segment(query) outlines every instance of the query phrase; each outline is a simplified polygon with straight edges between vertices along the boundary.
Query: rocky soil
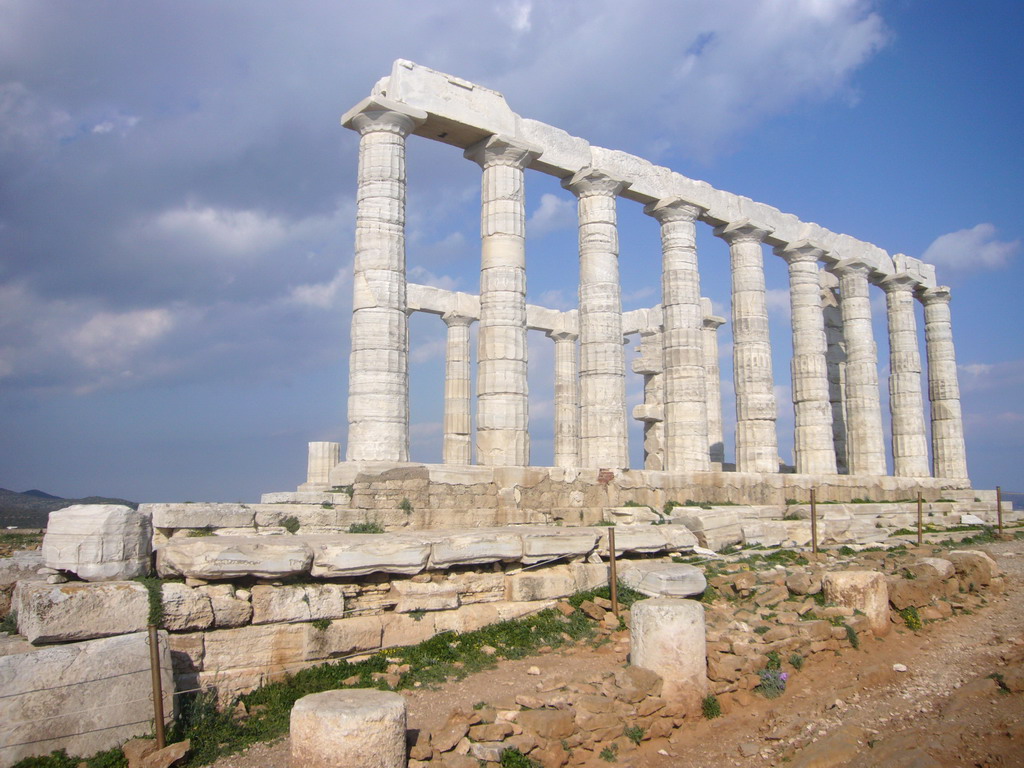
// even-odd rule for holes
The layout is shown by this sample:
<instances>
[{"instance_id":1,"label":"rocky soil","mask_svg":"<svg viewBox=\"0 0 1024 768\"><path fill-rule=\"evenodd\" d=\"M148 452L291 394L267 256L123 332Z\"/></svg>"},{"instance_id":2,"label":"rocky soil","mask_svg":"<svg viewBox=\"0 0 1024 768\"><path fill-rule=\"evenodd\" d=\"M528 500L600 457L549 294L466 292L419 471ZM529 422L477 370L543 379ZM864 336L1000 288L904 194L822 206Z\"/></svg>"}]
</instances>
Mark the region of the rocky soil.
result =
<instances>
[{"instance_id":1,"label":"rocky soil","mask_svg":"<svg viewBox=\"0 0 1024 768\"><path fill-rule=\"evenodd\" d=\"M944 587L913 564L923 557L949 555L933 548L903 554L870 553L778 568L767 564L712 567L709 580L722 595L707 610L712 681L724 714L712 721L672 706L658 698L658 681L626 668L630 634L607 623L597 643L582 644L515 661L432 690L406 692L416 765L474 768L494 762L493 742L520 748L543 765L717 768L721 766L908 766L1024 766L1024 540L986 545L1003 572L1003 578L967 594ZM886 637L877 640L862 626L865 617L822 606L799 592L814 589L822 571L857 567L888 571L890 584L908 605L928 603L919 609L925 626L914 632L897 619ZM217 761L218 768L288 767L287 739ZM768 649L780 649L789 684L780 698L765 699L756 688ZM638 746L622 732L628 725L643 731ZM845 624L857 626L858 648L852 648ZM800 610L815 612L819 620L800 621ZM805 659L798 670L789 662L793 652ZM960 584L969 585L971 576L959 573Z\"/></svg>"}]
</instances>

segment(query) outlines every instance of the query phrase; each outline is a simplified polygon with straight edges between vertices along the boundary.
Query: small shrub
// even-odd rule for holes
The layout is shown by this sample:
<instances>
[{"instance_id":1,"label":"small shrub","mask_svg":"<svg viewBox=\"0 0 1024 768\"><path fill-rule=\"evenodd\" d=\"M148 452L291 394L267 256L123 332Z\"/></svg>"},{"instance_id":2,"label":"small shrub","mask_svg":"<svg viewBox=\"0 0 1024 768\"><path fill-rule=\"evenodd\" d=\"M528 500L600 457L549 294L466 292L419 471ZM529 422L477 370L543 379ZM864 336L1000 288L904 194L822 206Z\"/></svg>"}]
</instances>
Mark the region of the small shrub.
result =
<instances>
[{"instance_id":1,"label":"small shrub","mask_svg":"<svg viewBox=\"0 0 1024 768\"><path fill-rule=\"evenodd\" d=\"M599 757L606 762L617 762L618 744L612 743L600 752Z\"/></svg>"},{"instance_id":2,"label":"small shrub","mask_svg":"<svg viewBox=\"0 0 1024 768\"><path fill-rule=\"evenodd\" d=\"M504 749L501 754L499 765L503 768L538 768L538 763L525 755L517 748L513 747Z\"/></svg>"},{"instance_id":3,"label":"small shrub","mask_svg":"<svg viewBox=\"0 0 1024 768\"><path fill-rule=\"evenodd\" d=\"M213 530L206 528L200 529L192 529L187 532L187 537L191 538L204 537L209 537L214 535Z\"/></svg>"},{"instance_id":4,"label":"small shrub","mask_svg":"<svg viewBox=\"0 0 1024 768\"><path fill-rule=\"evenodd\" d=\"M852 556L856 554L856 550L853 549L847 545L844 545L839 548L838 553L843 556Z\"/></svg>"},{"instance_id":5,"label":"small shrub","mask_svg":"<svg viewBox=\"0 0 1024 768\"><path fill-rule=\"evenodd\" d=\"M398 508L403 511L407 515L411 515L414 509L412 504L408 498L403 498L401 502L399 503Z\"/></svg>"},{"instance_id":6,"label":"small shrub","mask_svg":"<svg viewBox=\"0 0 1024 768\"><path fill-rule=\"evenodd\" d=\"M793 668L799 671L802 667L804 663L804 658L798 653L793 653L789 658L789 662Z\"/></svg>"},{"instance_id":7,"label":"small shrub","mask_svg":"<svg viewBox=\"0 0 1024 768\"><path fill-rule=\"evenodd\" d=\"M330 490L334 493L344 493L348 495L350 502L354 494L354 489L352 485L343 485L339 486L333 486Z\"/></svg>"},{"instance_id":8,"label":"small shrub","mask_svg":"<svg viewBox=\"0 0 1024 768\"><path fill-rule=\"evenodd\" d=\"M5 632L11 634L17 634L17 612L12 610L0 620L0 632Z\"/></svg>"},{"instance_id":9,"label":"small shrub","mask_svg":"<svg viewBox=\"0 0 1024 768\"><path fill-rule=\"evenodd\" d=\"M717 698L714 694L709 694L702 699L701 707L702 714L705 719L714 719L722 715L721 706Z\"/></svg>"},{"instance_id":10,"label":"small shrub","mask_svg":"<svg viewBox=\"0 0 1024 768\"><path fill-rule=\"evenodd\" d=\"M922 627L922 621L916 607L914 606L910 606L900 611L900 615L909 629L913 631L919 631Z\"/></svg>"},{"instance_id":11,"label":"small shrub","mask_svg":"<svg viewBox=\"0 0 1024 768\"><path fill-rule=\"evenodd\" d=\"M634 725L633 726L629 726L624 729L624 735L635 744L639 745L645 734L644 728Z\"/></svg>"},{"instance_id":12,"label":"small shrub","mask_svg":"<svg viewBox=\"0 0 1024 768\"><path fill-rule=\"evenodd\" d=\"M624 507L639 507L644 506L633 500L627 500L621 505Z\"/></svg>"},{"instance_id":13,"label":"small shrub","mask_svg":"<svg viewBox=\"0 0 1024 768\"><path fill-rule=\"evenodd\" d=\"M776 651L770 651L767 655L766 670L781 670L781 659L779 653Z\"/></svg>"},{"instance_id":14,"label":"small shrub","mask_svg":"<svg viewBox=\"0 0 1024 768\"><path fill-rule=\"evenodd\" d=\"M853 627L845 623L841 625L845 628L847 637L853 649L859 649L860 644L858 635L857 634Z\"/></svg>"},{"instance_id":15,"label":"small shrub","mask_svg":"<svg viewBox=\"0 0 1024 768\"><path fill-rule=\"evenodd\" d=\"M321 504L321 508L331 510L329 509L334 509L334 504L326 501Z\"/></svg>"},{"instance_id":16,"label":"small shrub","mask_svg":"<svg viewBox=\"0 0 1024 768\"><path fill-rule=\"evenodd\" d=\"M594 526L611 527L617 526L615 522L610 520L602 520L595 523L594 522Z\"/></svg>"},{"instance_id":17,"label":"small shrub","mask_svg":"<svg viewBox=\"0 0 1024 768\"><path fill-rule=\"evenodd\" d=\"M417 609L409 612L410 617L414 620L418 622L424 618L426 614L426 609Z\"/></svg>"},{"instance_id":18,"label":"small shrub","mask_svg":"<svg viewBox=\"0 0 1024 768\"><path fill-rule=\"evenodd\" d=\"M762 625L754 628L754 632L759 635L765 634L770 631L770 627L766 625Z\"/></svg>"},{"instance_id":19,"label":"small shrub","mask_svg":"<svg viewBox=\"0 0 1024 768\"><path fill-rule=\"evenodd\" d=\"M329 628L331 624L331 620L324 618L316 619L311 622L312 626L318 630L323 631Z\"/></svg>"},{"instance_id":20,"label":"small shrub","mask_svg":"<svg viewBox=\"0 0 1024 768\"><path fill-rule=\"evenodd\" d=\"M477 701L473 706L474 711L479 711L487 707L487 703L484 701Z\"/></svg>"},{"instance_id":21,"label":"small shrub","mask_svg":"<svg viewBox=\"0 0 1024 768\"><path fill-rule=\"evenodd\" d=\"M669 516L674 508L679 507L684 505L677 501L671 500L672 501L667 501L663 507L662 514L665 516Z\"/></svg>"},{"instance_id":22,"label":"small shrub","mask_svg":"<svg viewBox=\"0 0 1024 768\"><path fill-rule=\"evenodd\" d=\"M348 532L354 534L380 534L385 532L384 528L376 521L365 521L363 522L352 523L349 527Z\"/></svg>"},{"instance_id":23,"label":"small shrub","mask_svg":"<svg viewBox=\"0 0 1024 768\"><path fill-rule=\"evenodd\" d=\"M767 668L759 673L761 683L754 689L767 698L772 699L779 697L785 690L788 674L777 668Z\"/></svg>"},{"instance_id":24,"label":"small shrub","mask_svg":"<svg viewBox=\"0 0 1024 768\"><path fill-rule=\"evenodd\" d=\"M300 522L298 518L294 516L288 516L281 521L281 525L289 534L295 534L300 528Z\"/></svg>"}]
</instances>

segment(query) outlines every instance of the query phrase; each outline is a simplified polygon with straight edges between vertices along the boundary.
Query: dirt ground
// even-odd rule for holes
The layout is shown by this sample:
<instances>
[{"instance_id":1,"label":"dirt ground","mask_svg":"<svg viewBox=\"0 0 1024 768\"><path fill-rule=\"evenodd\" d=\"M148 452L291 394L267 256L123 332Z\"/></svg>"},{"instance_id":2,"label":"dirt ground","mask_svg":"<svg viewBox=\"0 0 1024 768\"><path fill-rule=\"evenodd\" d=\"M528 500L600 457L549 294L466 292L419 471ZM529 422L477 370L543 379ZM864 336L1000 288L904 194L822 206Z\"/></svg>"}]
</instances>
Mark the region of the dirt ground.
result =
<instances>
[{"instance_id":1,"label":"dirt ground","mask_svg":"<svg viewBox=\"0 0 1024 768\"><path fill-rule=\"evenodd\" d=\"M989 675L1005 668L1007 659L1024 656L1024 540L984 546L996 559L1007 580L1004 595L986 594L987 604L972 613L929 624L917 634L898 626L885 638L864 640L859 650L818 654L791 678L783 696L771 701L752 694L746 706L735 706L715 720L690 719L669 738L642 742L637 750L617 756L616 768L718 768L722 766L818 768L833 766L913 766L917 768L952 768L956 766L1024 766L1024 694L1003 692ZM478 701L500 707L518 694L551 689L567 682L593 682L627 661L628 637L622 632L613 642L597 648L581 645L518 661L504 661L495 668L433 690L407 692L410 728L438 728L455 708L471 710ZM215 768L288 768L290 745L287 739L251 747L246 753L220 759ZM907 671L895 671L892 665L904 665Z\"/></svg>"}]
</instances>

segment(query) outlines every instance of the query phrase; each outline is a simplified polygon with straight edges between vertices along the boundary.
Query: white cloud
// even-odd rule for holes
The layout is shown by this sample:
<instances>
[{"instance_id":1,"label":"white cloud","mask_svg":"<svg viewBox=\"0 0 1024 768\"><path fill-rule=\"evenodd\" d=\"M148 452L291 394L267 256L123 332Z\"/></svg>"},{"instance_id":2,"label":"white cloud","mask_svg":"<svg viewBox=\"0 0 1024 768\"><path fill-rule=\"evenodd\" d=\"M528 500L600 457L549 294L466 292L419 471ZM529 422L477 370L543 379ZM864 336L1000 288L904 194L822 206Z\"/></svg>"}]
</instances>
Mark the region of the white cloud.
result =
<instances>
[{"instance_id":1,"label":"white cloud","mask_svg":"<svg viewBox=\"0 0 1024 768\"><path fill-rule=\"evenodd\" d=\"M785 318L789 318L791 308L790 293L788 289L767 289L765 295L766 307L769 314L773 314Z\"/></svg>"},{"instance_id":2,"label":"white cloud","mask_svg":"<svg viewBox=\"0 0 1024 768\"><path fill-rule=\"evenodd\" d=\"M347 266L338 270L332 279L326 282L301 285L292 288L289 294L289 298L296 303L314 308L327 309L334 307L336 303L342 295L343 289L351 284L351 268Z\"/></svg>"},{"instance_id":3,"label":"white cloud","mask_svg":"<svg viewBox=\"0 0 1024 768\"><path fill-rule=\"evenodd\" d=\"M1019 239L1011 241L1002 241L995 239L996 229L992 223L981 223L972 228L960 230L942 235L935 239L922 255L922 260L937 266L958 270L983 269L998 269L1007 265L1012 257L1019 251L1021 243Z\"/></svg>"},{"instance_id":4,"label":"white cloud","mask_svg":"<svg viewBox=\"0 0 1024 768\"><path fill-rule=\"evenodd\" d=\"M562 289L551 289L541 293L538 300L540 306L551 309L566 311L575 308L576 299L575 295L571 300L567 297Z\"/></svg>"},{"instance_id":5,"label":"white cloud","mask_svg":"<svg viewBox=\"0 0 1024 768\"><path fill-rule=\"evenodd\" d=\"M153 343L169 332L174 327L174 320L170 311L164 308L145 310L137 310L119 313L104 311L94 314L79 328L69 333L65 342L72 356L91 368L122 366L134 352L142 347Z\"/></svg>"},{"instance_id":6,"label":"white cloud","mask_svg":"<svg viewBox=\"0 0 1024 768\"><path fill-rule=\"evenodd\" d=\"M529 238L539 238L556 230L573 228L577 227L577 206L574 200L549 193L543 193L539 205L529 217L526 226Z\"/></svg>"},{"instance_id":7,"label":"white cloud","mask_svg":"<svg viewBox=\"0 0 1024 768\"><path fill-rule=\"evenodd\" d=\"M459 278L446 275L437 275L422 266L414 266L407 269L407 277L410 282L451 291L458 290L459 282Z\"/></svg>"},{"instance_id":8,"label":"white cloud","mask_svg":"<svg viewBox=\"0 0 1024 768\"><path fill-rule=\"evenodd\" d=\"M228 255L248 255L273 249L282 243L287 233L286 223L282 219L257 210L219 208L211 206L197 206L190 203L183 207L167 210L156 215L143 228L156 235L176 241L185 246L202 247Z\"/></svg>"}]
</instances>

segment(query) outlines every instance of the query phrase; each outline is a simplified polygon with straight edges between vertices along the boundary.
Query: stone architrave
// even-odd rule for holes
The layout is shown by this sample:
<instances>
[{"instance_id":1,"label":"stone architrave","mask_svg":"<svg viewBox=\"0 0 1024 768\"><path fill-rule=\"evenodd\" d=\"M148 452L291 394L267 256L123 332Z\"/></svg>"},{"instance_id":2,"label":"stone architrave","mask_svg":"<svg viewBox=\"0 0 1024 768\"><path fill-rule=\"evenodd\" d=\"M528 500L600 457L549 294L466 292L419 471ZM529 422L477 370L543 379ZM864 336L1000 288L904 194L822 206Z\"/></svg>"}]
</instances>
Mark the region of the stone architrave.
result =
<instances>
[{"instance_id":1,"label":"stone architrave","mask_svg":"<svg viewBox=\"0 0 1024 768\"><path fill-rule=\"evenodd\" d=\"M527 358L527 337L524 169L542 153L539 149L501 136L494 135L464 150L465 157L478 163L482 169L480 318L478 327L477 462L486 466L528 466L529 460Z\"/></svg>"},{"instance_id":2,"label":"stone architrave","mask_svg":"<svg viewBox=\"0 0 1024 768\"><path fill-rule=\"evenodd\" d=\"M769 334L762 246L763 239L773 230L754 225L748 219L715 228L715 234L729 243L731 262L732 298L733 362L737 420L736 429L736 468L737 472L777 473L779 469L778 447L776 429L776 405L772 367L771 344Z\"/></svg>"},{"instance_id":3,"label":"stone architrave","mask_svg":"<svg viewBox=\"0 0 1024 768\"><path fill-rule=\"evenodd\" d=\"M579 466L580 461L579 446L579 398L577 357L576 350L578 334L562 331L553 331L546 334L555 343L554 400L554 466L570 468Z\"/></svg>"},{"instance_id":4,"label":"stone architrave","mask_svg":"<svg viewBox=\"0 0 1024 768\"><path fill-rule=\"evenodd\" d=\"M951 296L949 287L941 286L918 293L924 306L926 347L931 418L933 474L936 478L968 478L959 388L949 305Z\"/></svg>"},{"instance_id":5,"label":"stone architrave","mask_svg":"<svg viewBox=\"0 0 1024 768\"><path fill-rule=\"evenodd\" d=\"M581 465L586 468L624 468L629 466L626 414L625 364L618 257L616 197L628 184L603 172L588 167L563 180L562 185L576 195L578 200L580 276L579 293L580 361L580 441Z\"/></svg>"},{"instance_id":6,"label":"stone architrave","mask_svg":"<svg viewBox=\"0 0 1024 768\"><path fill-rule=\"evenodd\" d=\"M400 694L372 689L329 690L298 699L292 709L290 719L291 765L306 768L405 768L407 764L406 725L406 702Z\"/></svg>"},{"instance_id":7,"label":"stone architrave","mask_svg":"<svg viewBox=\"0 0 1024 768\"><path fill-rule=\"evenodd\" d=\"M886 294L890 357L889 391L892 447L895 476L910 477L928 477L930 473L921 381L922 368L915 314L915 301L913 293L918 284L917 280L904 273L890 276L879 282Z\"/></svg>"},{"instance_id":8,"label":"stone architrave","mask_svg":"<svg viewBox=\"0 0 1024 768\"><path fill-rule=\"evenodd\" d=\"M718 330L725 322L724 318L713 315L711 300L703 297L701 301L703 316L702 332L704 365L706 380L709 455L710 462L720 464L725 462L722 416L721 379L719 357Z\"/></svg>"},{"instance_id":9,"label":"stone architrave","mask_svg":"<svg viewBox=\"0 0 1024 768\"><path fill-rule=\"evenodd\" d=\"M849 473L853 475L881 476L886 474L886 462L878 380L876 344L873 335L868 278L873 269L871 265L859 259L847 259L838 263L833 269L840 279L841 308L846 349L846 375L847 457Z\"/></svg>"},{"instance_id":10,"label":"stone architrave","mask_svg":"<svg viewBox=\"0 0 1024 768\"><path fill-rule=\"evenodd\" d=\"M341 124L360 132L360 139L353 275L353 306L349 379L347 460L352 461L409 461L408 390L408 333L406 291L405 230L406 177L405 158L405 137L427 118L426 112L377 95L367 98L343 116Z\"/></svg>"},{"instance_id":11,"label":"stone architrave","mask_svg":"<svg viewBox=\"0 0 1024 768\"><path fill-rule=\"evenodd\" d=\"M643 210L659 222L662 246L662 272L664 428L664 470L671 472L709 471L707 398L702 335L703 315L701 306L695 223L705 209L676 196L649 203Z\"/></svg>"},{"instance_id":12,"label":"stone architrave","mask_svg":"<svg viewBox=\"0 0 1024 768\"><path fill-rule=\"evenodd\" d=\"M775 253L787 262L789 270L793 356L791 360L792 392L795 415L794 453L796 472L800 474L827 475L837 473L826 357L827 346L820 295L818 262L826 251L805 241L775 248Z\"/></svg>"},{"instance_id":13,"label":"stone architrave","mask_svg":"<svg viewBox=\"0 0 1024 768\"><path fill-rule=\"evenodd\" d=\"M652 598L636 602L631 609L631 631L632 641L631 660L634 665L657 673L663 680L662 697L681 704L692 710L698 708L707 691L706 635L704 609L698 601L673 598Z\"/></svg>"},{"instance_id":14,"label":"stone architrave","mask_svg":"<svg viewBox=\"0 0 1024 768\"><path fill-rule=\"evenodd\" d=\"M470 328L473 318L449 311L441 316L447 327L446 361L444 402L443 463L448 464L471 465L471 383Z\"/></svg>"},{"instance_id":15,"label":"stone architrave","mask_svg":"<svg viewBox=\"0 0 1024 768\"><path fill-rule=\"evenodd\" d=\"M846 350L841 313L836 287L838 283L836 276L826 271L820 271L819 275L827 348L826 358L829 387L829 398L832 411L832 437L836 457L837 471L842 474L848 472L847 451L845 397L845 382Z\"/></svg>"}]
</instances>

